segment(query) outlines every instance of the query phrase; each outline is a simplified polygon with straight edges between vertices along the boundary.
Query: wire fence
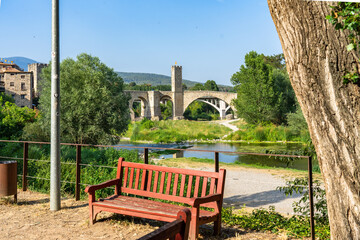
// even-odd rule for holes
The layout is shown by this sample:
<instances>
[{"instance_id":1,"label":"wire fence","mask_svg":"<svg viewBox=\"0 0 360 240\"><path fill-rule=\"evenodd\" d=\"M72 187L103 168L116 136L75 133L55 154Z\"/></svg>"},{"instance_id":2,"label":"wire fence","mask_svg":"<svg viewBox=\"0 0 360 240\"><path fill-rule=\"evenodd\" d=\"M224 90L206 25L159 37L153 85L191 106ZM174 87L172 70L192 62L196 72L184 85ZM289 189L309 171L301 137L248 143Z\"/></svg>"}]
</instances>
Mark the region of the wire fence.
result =
<instances>
[{"instance_id":1,"label":"wire fence","mask_svg":"<svg viewBox=\"0 0 360 240\"><path fill-rule=\"evenodd\" d=\"M314 210L313 189L312 166L312 158L309 156L262 153L241 152L223 151L202 150L194 149L179 149L173 148L151 147L123 146L100 145L78 144L62 143L63 146L72 146L76 148L75 162L61 162L61 164L75 166L75 181L68 181L62 180L61 183L70 184L75 185L75 199L80 200L80 194L81 186L91 185L80 181L81 177L81 167L92 167L110 169L114 170L117 167L103 165L82 163L81 151L83 147L94 148L105 148L128 149L134 149L136 150L143 149L143 163L149 164L149 149L154 150L188 151L189 152L201 152L214 153L214 171L219 172L219 153L228 154L263 156L276 157L297 158L308 159L308 186L300 185L294 186L296 187L309 188L310 212L311 229L312 235L314 232ZM22 190L26 192L28 185L28 179L35 179L47 181L51 179L42 177L28 175L28 170L29 161L40 162L49 164L51 160L37 159L29 159L29 145L39 144L42 145L50 145L50 143L46 142L17 141L7 140L0 140L0 143L14 143L23 144L23 158L8 156L0 156L0 159L15 160L22 160L22 174L17 175L22 179Z\"/></svg>"}]
</instances>

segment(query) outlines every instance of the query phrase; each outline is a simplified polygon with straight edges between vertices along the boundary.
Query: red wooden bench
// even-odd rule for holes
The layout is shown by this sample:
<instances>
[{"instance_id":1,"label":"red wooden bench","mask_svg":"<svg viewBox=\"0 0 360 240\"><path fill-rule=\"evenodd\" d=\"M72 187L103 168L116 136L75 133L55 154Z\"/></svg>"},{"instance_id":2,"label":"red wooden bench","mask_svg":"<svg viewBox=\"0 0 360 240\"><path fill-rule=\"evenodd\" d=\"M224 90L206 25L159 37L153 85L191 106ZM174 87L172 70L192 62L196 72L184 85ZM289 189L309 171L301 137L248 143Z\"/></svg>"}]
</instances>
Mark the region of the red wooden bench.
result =
<instances>
[{"instance_id":1,"label":"red wooden bench","mask_svg":"<svg viewBox=\"0 0 360 240\"><path fill-rule=\"evenodd\" d=\"M154 231L138 239L139 240L168 240L166 239L175 240L186 240L188 239L189 229L191 217L191 213L189 209L185 207L185 209L179 211L177 215L177 220L173 221Z\"/></svg>"},{"instance_id":2,"label":"red wooden bench","mask_svg":"<svg viewBox=\"0 0 360 240\"><path fill-rule=\"evenodd\" d=\"M90 223L93 224L99 212L104 211L144 218L170 222L174 221L177 217L177 213L185 207L162 202L156 200L163 200L185 204L191 207L190 239L197 239L199 226L206 223L214 222L214 234L216 235L220 232L221 226L221 213L223 198L226 171L222 169L218 172L211 172L167 167L136 163L126 162L123 158L119 158L116 178L112 180L96 185L86 187L85 191L89 194ZM111 186L115 186L115 194L104 199L95 200L95 191ZM211 208L213 211L200 209L200 207L204 207Z\"/></svg>"}]
</instances>

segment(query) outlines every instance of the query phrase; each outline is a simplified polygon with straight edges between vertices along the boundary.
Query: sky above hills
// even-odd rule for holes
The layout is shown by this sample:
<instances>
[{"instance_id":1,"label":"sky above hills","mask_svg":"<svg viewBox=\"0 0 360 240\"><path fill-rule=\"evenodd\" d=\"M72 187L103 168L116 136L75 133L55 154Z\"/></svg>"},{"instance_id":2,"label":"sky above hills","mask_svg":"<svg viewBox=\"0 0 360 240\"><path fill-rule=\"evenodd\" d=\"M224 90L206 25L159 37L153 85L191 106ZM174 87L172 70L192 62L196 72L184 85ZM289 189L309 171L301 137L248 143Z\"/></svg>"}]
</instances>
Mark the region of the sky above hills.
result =
<instances>
[{"instance_id":1,"label":"sky above hills","mask_svg":"<svg viewBox=\"0 0 360 240\"><path fill-rule=\"evenodd\" d=\"M231 85L230 78L244 62L244 55L252 50L269 55L282 53L281 45L269 12L266 0L128 0L78 0L74 1L60 0L60 11L61 59L70 57L75 58L78 54L85 52L99 57L103 62L117 71L126 72L143 72L170 75L170 67L176 63L183 66L183 78L195 81L204 82L210 79L220 84ZM39 0L2 0L0 10L0 21L2 25L2 33L0 39L0 56L5 57L21 56L31 58L40 62L49 62L51 51L51 1Z\"/></svg>"}]
</instances>

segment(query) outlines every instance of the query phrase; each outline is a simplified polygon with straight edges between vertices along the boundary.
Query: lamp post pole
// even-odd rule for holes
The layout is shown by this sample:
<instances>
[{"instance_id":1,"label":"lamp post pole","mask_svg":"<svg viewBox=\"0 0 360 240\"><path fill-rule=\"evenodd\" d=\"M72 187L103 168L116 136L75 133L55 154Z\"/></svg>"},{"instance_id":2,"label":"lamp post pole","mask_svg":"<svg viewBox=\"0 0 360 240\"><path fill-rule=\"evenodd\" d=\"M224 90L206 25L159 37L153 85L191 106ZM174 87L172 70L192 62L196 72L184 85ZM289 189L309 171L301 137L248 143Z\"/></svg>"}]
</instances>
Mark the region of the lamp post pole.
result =
<instances>
[{"instance_id":1,"label":"lamp post pole","mask_svg":"<svg viewBox=\"0 0 360 240\"><path fill-rule=\"evenodd\" d=\"M52 40L51 73L51 157L50 180L50 210L55 211L59 210L61 206L60 199L60 78L59 73L60 75L59 56L59 0L52 0Z\"/></svg>"}]
</instances>

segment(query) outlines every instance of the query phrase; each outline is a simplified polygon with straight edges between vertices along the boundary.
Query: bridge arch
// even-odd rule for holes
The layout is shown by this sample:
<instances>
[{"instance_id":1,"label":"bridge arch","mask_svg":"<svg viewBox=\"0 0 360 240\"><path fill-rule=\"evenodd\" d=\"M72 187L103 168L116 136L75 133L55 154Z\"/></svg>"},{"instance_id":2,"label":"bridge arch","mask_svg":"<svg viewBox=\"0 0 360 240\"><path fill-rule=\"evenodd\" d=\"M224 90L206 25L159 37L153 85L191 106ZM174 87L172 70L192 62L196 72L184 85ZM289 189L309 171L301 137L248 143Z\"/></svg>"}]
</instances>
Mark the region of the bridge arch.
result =
<instances>
[{"instance_id":1,"label":"bridge arch","mask_svg":"<svg viewBox=\"0 0 360 240\"><path fill-rule=\"evenodd\" d=\"M238 94L234 93L223 92L211 91L188 91L184 92L184 111L183 109L184 113L186 109L192 102L197 101L199 101L204 102L213 107L220 113L220 119L224 119L226 115L226 113L230 108L235 111L235 109L232 104L232 100L236 98Z\"/></svg>"}]
</instances>

